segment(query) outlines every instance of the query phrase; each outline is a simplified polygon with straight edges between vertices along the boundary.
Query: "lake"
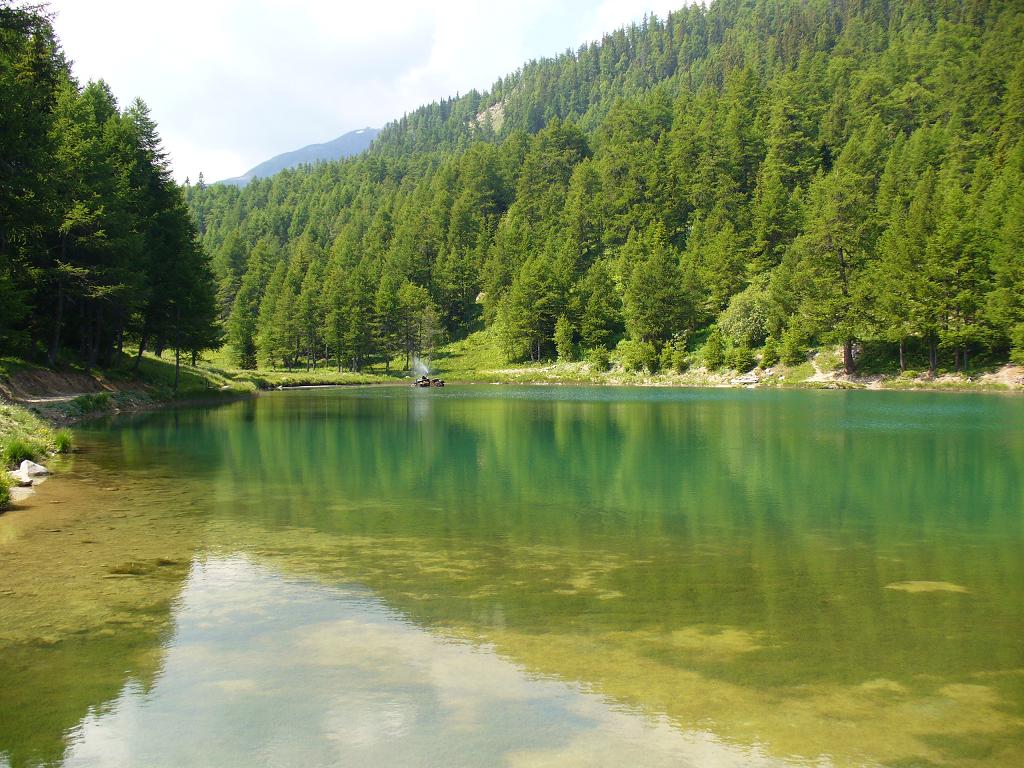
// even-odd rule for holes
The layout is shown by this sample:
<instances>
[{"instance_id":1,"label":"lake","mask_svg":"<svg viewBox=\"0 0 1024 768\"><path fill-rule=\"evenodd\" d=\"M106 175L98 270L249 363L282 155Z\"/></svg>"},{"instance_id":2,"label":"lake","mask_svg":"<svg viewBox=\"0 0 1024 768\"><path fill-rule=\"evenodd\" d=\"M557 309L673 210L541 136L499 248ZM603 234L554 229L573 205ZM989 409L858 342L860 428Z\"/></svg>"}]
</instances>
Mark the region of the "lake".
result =
<instances>
[{"instance_id":1,"label":"lake","mask_svg":"<svg viewBox=\"0 0 1024 768\"><path fill-rule=\"evenodd\" d=\"M22 509L0 516L0 766L1020 766L1024 753L1024 399L977 394L478 386L430 390L378 387L279 392L223 405L137 414L84 425L77 433L80 448Z\"/></svg>"}]
</instances>

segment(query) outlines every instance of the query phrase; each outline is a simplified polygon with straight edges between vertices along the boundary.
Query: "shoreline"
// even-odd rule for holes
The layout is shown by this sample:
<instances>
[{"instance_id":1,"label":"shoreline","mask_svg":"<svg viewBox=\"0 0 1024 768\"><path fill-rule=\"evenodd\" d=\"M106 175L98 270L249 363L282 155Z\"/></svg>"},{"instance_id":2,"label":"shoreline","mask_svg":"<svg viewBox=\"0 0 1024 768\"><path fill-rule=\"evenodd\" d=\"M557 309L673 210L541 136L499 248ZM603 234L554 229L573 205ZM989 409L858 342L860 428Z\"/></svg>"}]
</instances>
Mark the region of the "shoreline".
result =
<instances>
[{"instance_id":1,"label":"shoreline","mask_svg":"<svg viewBox=\"0 0 1024 768\"><path fill-rule=\"evenodd\" d=\"M1024 367L1007 366L995 373L976 374L971 377L947 374L933 378L924 376L906 377L878 375L848 377L844 375L817 373L807 378L793 380L770 372L751 378L751 374L723 374L696 371L679 374L654 374L613 371L597 373L579 369L577 364L554 364L480 372L467 376L462 372L441 372L449 384L508 384L570 386L598 386L711 389L790 389L813 390L855 390L872 391L1024 394Z\"/></svg>"},{"instance_id":2,"label":"shoreline","mask_svg":"<svg viewBox=\"0 0 1024 768\"><path fill-rule=\"evenodd\" d=\"M720 374L699 370L676 374L631 373L619 370L592 372L586 363L556 363L544 365L490 370L452 372L440 371L451 385L587 386L633 388L832 390L882 392L928 392L1015 395L1024 394L1024 367L1012 366L970 377L947 374L934 378L923 376L891 376L849 377L817 371L805 379L787 380L786 373L771 369L745 374ZM98 392L51 396L44 390L29 398L11 397L10 386L0 387L0 404L17 415L29 427L21 433L43 448L32 459L42 462L60 455L54 448L54 430L116 415L151 412L159 410L224 404L250 399L272 391L296 391L353 387L407 386L414 378L344 375L341 381L310 382L310 378L331 378L335 372L313 371L313 377L287 373L288 379L302 382L274 385L258 372L233 379L234 387L224 386L186 397L163 397L140 381L137 388L101 388ZM43 478L26 487L10 486L7 505L0 501L0 513L34 494L34 486L47 478ZM73 413L68 408L80 398L94 396L102 407ZM13 439L0 428L1 440Z\"/></svg>"}]
</instances>

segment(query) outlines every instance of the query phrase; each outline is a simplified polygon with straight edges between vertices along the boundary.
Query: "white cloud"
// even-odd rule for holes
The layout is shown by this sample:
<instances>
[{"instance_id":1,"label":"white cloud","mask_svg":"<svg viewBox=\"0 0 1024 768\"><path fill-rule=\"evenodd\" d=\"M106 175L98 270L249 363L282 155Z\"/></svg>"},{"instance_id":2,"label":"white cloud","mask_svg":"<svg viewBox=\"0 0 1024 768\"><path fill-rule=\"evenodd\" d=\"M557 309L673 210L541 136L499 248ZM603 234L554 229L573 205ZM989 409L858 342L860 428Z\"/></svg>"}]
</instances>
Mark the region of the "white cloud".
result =
<instances>
[{"instance_id":1,"label":"white cloud","mask_svg":"<svg viewBox=\"0 0 1024 768\"><path fill-rule=\"evenodd\" d=\"M268 0L180 0L174 3L141 3L136 0L52 0L57 32L80 80L105 78L123 104L142 95L157 120L179 179L204 171L209 180L236 175L270 156L368 125L378 127L425 103L476 88L482 90L529 59L554 55L655 10L662 16L671 5L653 0L574 0L559 3L531 0L502 5L464 0L449 2L394 0L386 5L309 0L290 4Z\"/></svg>"}]
</instances>

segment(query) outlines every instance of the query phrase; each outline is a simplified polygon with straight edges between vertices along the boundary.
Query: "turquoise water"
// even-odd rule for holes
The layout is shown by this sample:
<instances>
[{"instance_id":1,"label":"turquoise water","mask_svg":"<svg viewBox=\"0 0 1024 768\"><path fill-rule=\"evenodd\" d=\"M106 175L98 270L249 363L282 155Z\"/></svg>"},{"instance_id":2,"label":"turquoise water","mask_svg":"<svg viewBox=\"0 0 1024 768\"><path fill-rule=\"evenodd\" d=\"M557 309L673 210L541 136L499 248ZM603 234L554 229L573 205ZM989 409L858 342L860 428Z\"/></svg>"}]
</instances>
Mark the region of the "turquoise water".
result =
<instances>
[{"instance_id":1,"label":"turquoise water","mask_svg":"<svg viewBox=\"0 0 1024 768\"><path fill-rule=\"evenodd\" d=\"M427 390L394 387L284 392L222 406L158 412L91 424L78 435L85 449L34 497L30 508L1 517L0 702L12 715L0 721L0 764L20 765L1019 765L1024 749L1024 403L1016 397L912 393L512 387L474 386Z\"/></svg>"}]
</instances>

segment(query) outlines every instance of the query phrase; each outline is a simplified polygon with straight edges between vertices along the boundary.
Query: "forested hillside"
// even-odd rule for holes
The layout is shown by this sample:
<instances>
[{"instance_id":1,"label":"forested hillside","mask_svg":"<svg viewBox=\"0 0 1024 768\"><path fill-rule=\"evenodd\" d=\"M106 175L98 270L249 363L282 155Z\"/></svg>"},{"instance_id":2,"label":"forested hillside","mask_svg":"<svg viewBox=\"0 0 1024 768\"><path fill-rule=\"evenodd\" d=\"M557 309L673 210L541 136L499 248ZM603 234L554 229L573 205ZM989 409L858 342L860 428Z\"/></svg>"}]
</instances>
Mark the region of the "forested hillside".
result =
<instances>
[{"instance_id":1,"label":"forested hillside","mask_svg":"<svg viewBox=\"0 0 1024 768\"><path fill-rule=\"evenodd\" d=\"M16 354L55 363L66 355L89 366L110 363L127 342L139 348L197 351L220 345L209 259L202 247L180 187L172 181L156 126L141 98L122 110L105 82L90 82L83 88L75 80L44 10L0 0L0 355Z\"/></svg>"},{"instance_id":2,"label":"forested hillside","mask_svg":"<svg viewBox=\"0 0 1024 768\"><path fill-rule=\"evenodd\" d=\"M455 338L483 325L494 326L509 360L553 356L608 349L633 365L686 365L700 343L703 363L752 363L751 350L764 346L764 360L800 358L809 343L841 343L849 372L866 344L904 361L904 352L927 356L930 366L966 366L977 353L997 359L1024 352L1024 10L1015 1L721 0L613 33L579 50L530 64L483 93L427 106L385 128L369 156L260 180L246 189L192 188L188 196L205 244L215 256L219 309L241 365L325 359L355 368L429 345L435 326Z\"/></svg>"}]
</instances>

